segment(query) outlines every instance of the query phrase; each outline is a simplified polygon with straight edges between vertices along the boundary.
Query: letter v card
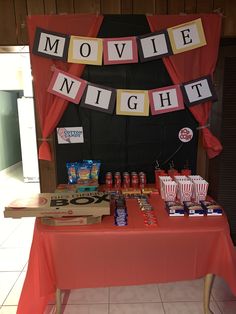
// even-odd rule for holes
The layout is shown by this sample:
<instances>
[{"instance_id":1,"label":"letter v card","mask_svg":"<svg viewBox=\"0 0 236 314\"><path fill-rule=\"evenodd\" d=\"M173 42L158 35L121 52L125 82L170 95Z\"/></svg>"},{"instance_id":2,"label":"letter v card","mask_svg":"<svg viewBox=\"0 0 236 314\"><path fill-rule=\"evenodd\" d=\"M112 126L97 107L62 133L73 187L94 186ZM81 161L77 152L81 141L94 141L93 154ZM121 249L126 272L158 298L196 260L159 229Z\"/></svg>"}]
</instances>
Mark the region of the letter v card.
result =
<instances>
[{"instance_id":1,"label":"letter v card","mask_svg":"<svg viewBox=\"0 0 236 314\"><path fill-rule=\"evenodd\" d=\"M82 97L80 104L80 106L86 108L104 112L109 114L113 114L116 98L116 90L114 89L95 84L89 83L88 83L87 87Z\"/></svg>"},{"instance_id":2,"label":"letter v card","mask_svg":"<svg viewBox=\"0 0 236 314\"><path fill-rule=\"evenodd\" d=\"M41 28L36 28L33 47L32 52L37 55L50 58L53 59L59 59L63 61L67 61L67 59L69 44L70 37L68 35L49 31L45 30Z\"/></svg>"},{"instance_id":3,"label":"letter v card","mask_svg":"<svg viewBox=\"0 0 236 314\"><path fill-rule=\"evenodd\" d=\"M117 64L133 63L137 63L138 61L138 55L136 37L124 37L122 38L104 38L103 41L104 61L104 65Z\"/></svg>"}]
</instances>

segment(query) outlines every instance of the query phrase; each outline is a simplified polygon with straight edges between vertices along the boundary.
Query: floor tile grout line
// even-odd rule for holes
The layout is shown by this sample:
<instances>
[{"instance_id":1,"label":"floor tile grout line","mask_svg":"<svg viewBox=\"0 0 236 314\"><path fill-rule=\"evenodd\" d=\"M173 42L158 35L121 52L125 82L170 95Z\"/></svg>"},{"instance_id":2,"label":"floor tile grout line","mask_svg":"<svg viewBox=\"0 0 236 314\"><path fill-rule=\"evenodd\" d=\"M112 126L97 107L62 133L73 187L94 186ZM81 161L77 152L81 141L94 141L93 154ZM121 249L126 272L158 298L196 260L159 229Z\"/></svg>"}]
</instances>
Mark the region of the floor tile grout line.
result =
<instances>
[{"instance_id":1,"label":"floor tile grout line","mask_svg":"<svg viewBox=\"0 0 236 314\"><path fill-rule=\"evenodd\" d=\"M13 285L12 286L7 294L7 295L3 301L2 305L0 306L4 306L4 304L6 301L11 292L16 284L16 283L18 280L21 274L21 271Z\"/></svg>"}]
</instances>

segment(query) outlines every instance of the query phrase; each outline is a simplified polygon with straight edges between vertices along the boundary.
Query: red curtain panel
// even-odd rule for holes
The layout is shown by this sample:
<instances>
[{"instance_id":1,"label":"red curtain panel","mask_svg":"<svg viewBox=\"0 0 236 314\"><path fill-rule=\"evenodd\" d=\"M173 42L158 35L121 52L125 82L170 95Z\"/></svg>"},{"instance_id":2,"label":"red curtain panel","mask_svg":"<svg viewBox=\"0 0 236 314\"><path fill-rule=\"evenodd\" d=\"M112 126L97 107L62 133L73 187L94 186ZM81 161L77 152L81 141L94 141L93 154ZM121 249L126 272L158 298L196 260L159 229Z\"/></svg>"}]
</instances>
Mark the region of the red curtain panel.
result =
<instances>
[{"instance_id":1,"label":"red curtain panel","mask_svg":"<svg viewBox=\"0 0 236 314\"><path fill-rule=\"evenodd\" d=\"M55 67L65 71L73 75L80 77L83 71L85 65L79 64L72 64L65 62L42 57L33 54L32 50L35 32L36 27L40 27L46 30L71 35L79 36L96 37L101 25L103 18L101 15L83 14L79 15L67 15L29 16L27 21L29 40L34 90L37 111L39 118L39 122L42 134L42 142L39 148L39 159L52 160L52 156L48 142L48 138L55 128L67 107L68 101L53 95L47 92L47 89L51 80Z\"/></svg>"},{"instance_id":2,"label":"red curtain panel","mask_svg":"<svg viewBox=\"0 0 236 314\"><path fill-rule=\"evenodd\" d=\"M164 15L146 16L152 32L168 28L200 18L201 18L206 39L207 45L196 49L163 58L164 63L174 84L179 84L207 75L213 76L214 69L217 61L219 44L221 31L221 16L218 14L200 14L196 15ZM211 101L190 107L189 109L195 118L199 123L200 128L203 133L203 146L205 149L209 158L213 158L218 155L219 155L222 150L222 146L218 139L213 135L207 126L209 116L212 105Z\"/></svg>"}]
</instances>

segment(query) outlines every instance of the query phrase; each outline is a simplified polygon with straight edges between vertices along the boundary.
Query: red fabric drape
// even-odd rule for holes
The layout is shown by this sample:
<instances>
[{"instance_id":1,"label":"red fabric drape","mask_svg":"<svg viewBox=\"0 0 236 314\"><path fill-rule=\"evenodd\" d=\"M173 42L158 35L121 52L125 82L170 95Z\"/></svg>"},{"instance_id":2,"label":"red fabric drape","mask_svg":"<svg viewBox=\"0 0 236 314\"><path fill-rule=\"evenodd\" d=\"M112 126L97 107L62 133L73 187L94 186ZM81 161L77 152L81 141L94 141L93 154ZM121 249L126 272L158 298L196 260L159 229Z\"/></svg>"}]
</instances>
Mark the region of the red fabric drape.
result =
<instances>
[{"instance_id":1,"label":"red fabric drape","mask_svg":"<svg viewBox=\"0 0 236 314\"><path fill-rule=\"evenodd\" d=\"M197 15L169 15L147 16L148 21L152 32L164 29L194 20L194 19L201 18L206 39L207 45L202 47L168 57L163 58L164 63L174 84L178 84L192 80L205 75L213 75L217 59L221 28L221 16L217 14L199 14ZM212 158L221 153L222 146L218 139L216 138L206 126L211 108L212 104L210 101L202 104L196 105L189 108L195 118L203 128L201 129L203 133L203 146L206 150L208 157Z\"/></svg>"},{"instance_id":2,"label":"red fabric drape","mask_svg":"<svg viewBox=\"0 0 236 314\"><path fill-rule=\"evenodd\" d=\"M39 148L39 159L50 160L52 159L50 148L47 139L53 131L58 123L67 106L68 101L62 99L47 92L48 87L53 73L53 68L56 67L69 73L80 77L85 66L81 64L70 64L66 62L59 61L48 58L38 56L31 53L31 60L36 106L37 111L42 134L42 143ZM71 35L94 37L96 37L101 25L103 19L102 15L82 14L80 15L67 15L29 16L27 21L30 47L30 51L32 51L35 31L36 27L40 27L46 30Z\"/></svg>"}]
</instances>

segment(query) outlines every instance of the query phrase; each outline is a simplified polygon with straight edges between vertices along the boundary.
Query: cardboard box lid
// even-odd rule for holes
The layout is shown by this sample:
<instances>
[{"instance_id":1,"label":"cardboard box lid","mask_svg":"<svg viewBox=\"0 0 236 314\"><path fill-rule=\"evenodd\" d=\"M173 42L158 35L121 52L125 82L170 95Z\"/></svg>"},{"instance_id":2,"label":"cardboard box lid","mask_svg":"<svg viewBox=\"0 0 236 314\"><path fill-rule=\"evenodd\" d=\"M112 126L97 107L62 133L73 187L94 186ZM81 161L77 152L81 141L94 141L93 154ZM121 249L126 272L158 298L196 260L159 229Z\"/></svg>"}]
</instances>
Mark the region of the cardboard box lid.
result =
<instances>
[{"instance_id":1,"label":"cardboard box lid","mask_svg":"<svg viewBox=\"0 0 236 314\"><path fill-rule=\"evenodd\" d=\"M110 199L109 194L101 192L92 192L88 193L41 193L24 198L19 198L15 200L5 207L4 213L4 217L20 218L23 217L51 217L74 216L92 215L95 216L110 215Z\"/></svg>"}]
</instances>

